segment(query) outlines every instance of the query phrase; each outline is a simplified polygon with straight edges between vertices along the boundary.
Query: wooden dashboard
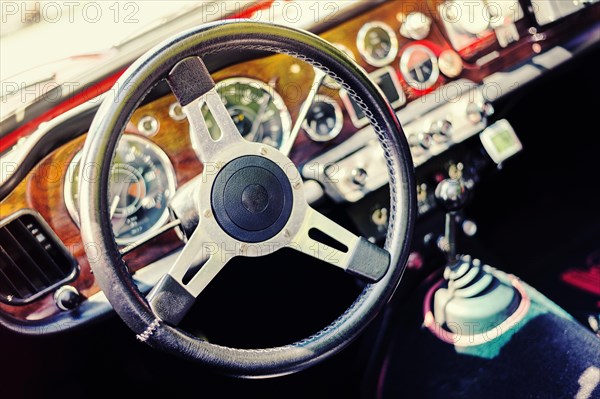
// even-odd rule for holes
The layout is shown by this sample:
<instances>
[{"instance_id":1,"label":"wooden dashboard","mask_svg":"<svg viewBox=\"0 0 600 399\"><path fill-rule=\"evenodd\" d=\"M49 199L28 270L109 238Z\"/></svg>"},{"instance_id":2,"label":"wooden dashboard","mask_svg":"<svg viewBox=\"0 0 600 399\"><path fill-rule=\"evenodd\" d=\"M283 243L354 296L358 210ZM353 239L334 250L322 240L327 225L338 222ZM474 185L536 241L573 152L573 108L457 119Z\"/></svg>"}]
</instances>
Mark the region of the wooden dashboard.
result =
<instances>
[{"instance_id":1,"label":"wooden dashboard","mask_svg":"<svg viewBox=\"0 0 600 399\"><path fill-rule=\"evenodd\" d=\"M545 41L541 42L527 28L534 23L526 17L517 24L521 40L506 48L499 48L494 37L486 36L460 54L462 58L462 71L460 75L449 78L441 74L433 86L425 90L418 90L408 84L403 77L399 65L404 49L416 43L427 46L438 56L445 51L454 51L436 11L440 0L410 2L391 1L378 6L321 34L324 39L347 48L369 73L380 69L369 64L360 54L355 37L366 23L377 21L383 22L395 32L398 42L398 53L389 63L409 103L453 79L465 78L481 84L484 77L527 59L561 39L570 26L558 25L545 31ZM78 227L69 214L62 194L68 167L76 153L82 148L85 138L84 134L53 152L39 163L16 188L0 203L2 219L22 209L34 209L44 218L79 264L79 276L71 283L85 298L99 292L85 254ZM265 82L281 95L293 121L297 119L301 106L311 87L314 71L309 65L285 55L275 55L230 66L213 74L216 82L229 78L246 77ZM159 122L159 131L149 139L164 150L174 167L178 187L202 172L202 167L190 143L187 120L174 120L169 114L169 106L175 102L173 95L167 95L139 108L133 115L127 133L141 135L136 127L141 118L150 116ZM295 164L300 165L350 138L359 128L354 125L339 91L322 84L318 92L334 99L343 111L343 126L340 134L334 139L325 143L316 142L301 132L290 155ZM152 240L127 255L125 260L132 273L182 246L180 238L172 231ZM1 302L0 310L20 320L42 320L60 312L51 293L38 300L24 306L12 306ZM408 15L415 11L425 13L435 20L426 39L416 41L403 37L399 32ZM477 63L477 55L483 52L497 52L497 57L483 64Z\"/></svg>"}]
</instances>

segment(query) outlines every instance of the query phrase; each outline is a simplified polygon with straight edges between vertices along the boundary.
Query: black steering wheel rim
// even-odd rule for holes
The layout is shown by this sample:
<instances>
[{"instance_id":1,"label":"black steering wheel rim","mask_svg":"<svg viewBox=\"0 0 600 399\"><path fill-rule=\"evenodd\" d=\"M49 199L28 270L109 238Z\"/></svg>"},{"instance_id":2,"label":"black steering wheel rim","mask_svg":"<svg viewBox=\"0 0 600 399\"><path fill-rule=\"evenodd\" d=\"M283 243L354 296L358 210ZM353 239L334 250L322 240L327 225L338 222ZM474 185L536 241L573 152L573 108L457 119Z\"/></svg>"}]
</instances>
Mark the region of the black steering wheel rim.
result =
<instances>
[{"instance_id":1,"label":"black steering wheel rim","mask_svg":"<svg viewBox=\"0 0 600 399\"><path fill-rule=\"evenodd\" d=\"M151 346L212 366L227 374L244 377L260 377L287 374L304 368L337 352L350 343L378 313L391 297L401 278L408 256L415 215L415 195L414 168L408 144L394 112L382 93L361 68L341 51L313 34L278 25L243 21L230 21L204 25L185 32L160 44L136 61L122 76L104 100L92 124L83 150L82 163L96 166L99 173L96 179L81 179L80 190L81 233L85 248L97 281L117 313L140 338ZM313 336L289 345L265 349L236 349L212 344L192 336L181 330L164 323L154 315L145 297L139 292L116 246L109 217L108 184L111 162L115 147L129 118L148 92L171 71L178 62L186 58L242 49L286 53L320 68L344 83L344 87L364 110L372 125L384 150L390 177L390 219L385 248L391 255L390 269L378 283L367 285L355 302L336 320Z\"/></svg>"}]
</instances>

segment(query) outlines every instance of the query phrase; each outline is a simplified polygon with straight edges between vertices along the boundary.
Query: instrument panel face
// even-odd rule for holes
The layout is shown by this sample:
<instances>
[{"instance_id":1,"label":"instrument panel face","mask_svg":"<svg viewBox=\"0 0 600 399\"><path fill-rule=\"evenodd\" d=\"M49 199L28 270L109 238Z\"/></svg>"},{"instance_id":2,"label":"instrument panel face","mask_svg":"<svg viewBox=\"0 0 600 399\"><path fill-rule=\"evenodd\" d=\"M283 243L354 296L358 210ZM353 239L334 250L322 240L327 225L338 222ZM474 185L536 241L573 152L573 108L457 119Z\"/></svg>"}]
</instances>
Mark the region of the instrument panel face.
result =
<instances>
[{"instance_id":1,"label":"instrument panel face","mask_svg":"<svg viewBox=\"0 0 600 399\"><path fill-rule=\"evenodd\" d=\"M317 95L314 100L303 124L303 128L306 133L313 141L320 142L326 142L332 140L338 136L342 129L343 125L343 116L341 108L335 100L325 95Z\"/></svg>"},{"instance_id":2,"label":"instrument panel face","mask_svg":"<svg viewBox=\"0 0 600 399\"><path fill-rule=\"evenodd\" d=\"M440 73L438 65L438 59L431 49L421 44L415 44L407 47L403 53L400 62L400 70L405 81L413 88L419 90L427 90L437 83Z\"/></svg>"},{"instance_id":3,"label":"instrument panel face","mask_svg":"<svg viewBox=\"0 0 600 399\"><path fill-rule=\"evenodd\" d=\"M270 86L258 80L244 77L234 77L222 81L217 84L216 89L241 135L249 141L262 143L279 149L288 140L291 129L291 116L281 96ZM208 108L204 104L202 112L211 136L220 137L219 128ZM199 146L200 142L193 144Z\"/></svg>"},{"instance_id":4,"label":"instrument panel face","mask_svg":"<svg viewBox=\"0 0 600 399\"><path fill-rule=\"evenodd\" d=\"M156 145L147 139L139 136L124 134L121 139L116 150L109 179L109 206L113 231L117 243L123 245L142 240L150 235L167 221L168 215L167 203L175 192L176 186L174 169L167 155ZM78 198L79 178L90 179L96 178L98 171L93 165L87 165L81 166L81 152L78 152L70 164L64 186L64 196L66 205L72 219L79 225L79 203Z\"/></svg>"}]
</instances>

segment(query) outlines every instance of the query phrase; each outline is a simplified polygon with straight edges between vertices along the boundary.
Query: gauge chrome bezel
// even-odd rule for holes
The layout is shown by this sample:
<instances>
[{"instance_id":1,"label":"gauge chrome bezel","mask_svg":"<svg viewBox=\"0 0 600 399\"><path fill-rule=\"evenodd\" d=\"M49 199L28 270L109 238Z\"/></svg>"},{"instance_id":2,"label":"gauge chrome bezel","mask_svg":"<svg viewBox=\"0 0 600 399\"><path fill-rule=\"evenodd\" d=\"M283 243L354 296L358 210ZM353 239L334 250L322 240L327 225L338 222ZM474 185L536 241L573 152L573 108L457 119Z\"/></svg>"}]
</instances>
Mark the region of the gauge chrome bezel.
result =
<instances>
[{"instance_id":1,"label":"gauge chrome bezel","mask_svg":"<svg viewBox=\"0 0 600 399\"><path fill-rule=\"evenodd\" d=\"M378 80L386 74L388 74L396 91L398 94L398 99L395 101L390 103L394 109L396 109L406 104L407 100L406 95L401 85L395 69L391 66L387 66L374 71L370 75L371 78L377 82ZM386 93L382 86L379 83L378 86L382 87L382 92L383 90L385 95Z\"/></svg>"},{"instance_id":2,"label":"gauge chrome bezel","mask_svg":"<svg viewBox=\"0 0 600 399\"><path fill-rule=\"evenodd\" d=\"M125 140L131 142L135 142L145 147L144 153L148 147L156 156L158 160L164 168L168 186L169 195L165 195L165 206L159 219L149 228L140 234L125 238L115 238L117 245L126 245L145 240L150 237L167 222L170 216L167 204L176 192L177 184L176 174L173 165L168 156L161 147L147 138L131 134L123 134L120 140ZM72 194L72 190L75 179L74 172L79 164L81 159L82 152L78 151L68 165L63 186L63 196L67 210L75 224L80 228L78 209Z\"/></svg>"},{"instance_id":3,"label":"gauge chrome bezel","mask_svg":"<svg viewBox=\"0 0 600 399\"><path fill-rule=\"evenodd\" d=\"M411 87L418 90L426 90L432 87L438 80L440 76L440 72L437 57L433 51L427 46L420 44L412 44L406 48L401 57L399 64L402 75L407 84ZM421 51L427 54L432 62L432 73L428 80L424 82L419 82L411 77L408 65L411 56L417 51Z\"/></svg>"},{"instance_id":4,"label":"gauge chrome bezel","mask_svg":"<svg viewBox=\"0 0 600 399\"><path fill-rule=\"evenodd\" d=\"M306 118L303 122L302 127L304 131L309 137L312 140L316 142L326 142L330 141L334 139L341 133L343 126L344 120L342 110L340 106L337 101L330 97L326 95L319 94L315 96L311 109L315 103L322 102L332 105L334 109L335 119L336 119L334 127L332 128L326 136L322 136L316 133L308 124Z\"/></svg>"},{"instance_id":5,"label":"gauge chrome bezel","mask_svg":"<svg viewBox=\"0 0 600 399\"><path fill-rule=\"evenodd\" d=\"M233 84L239 83L241 84L250 85L261 90L268 92L271 96L271 100L278 111L281 120L282 136L282 140L280 145L277 149L282 148L288 141L291 133L292 125L292 120L291 115L282 97L275 89L275 88L264 82L256 79L245 77L231 77L222 80L216 83L215 88L216 92L221 96L220 90ZM198 157L200 153L198 149L201 144L197 142L195 135L191 134L190 135L192 146Z\"/></svg>"},{"instance_id":6,"label":"gauge chrome bezel","mask_svg":"<svg viewBox=\"0 0 600 399\"><path fill-rule=\"evenodd\" d=\"M375 21L373 22L368 22L362 26L357 35L356 44L359 52L362 58L371 65L375 67L383 67L389 65L397 57L399 49L399 42L395 31L386 23L379 21ZM373 29L377 29L378 28L383 29L390 38L390 51L384 58L380 59L374 58L368 51L365 46L365 40L367 33Z\"/></svg>"}]
</instances>

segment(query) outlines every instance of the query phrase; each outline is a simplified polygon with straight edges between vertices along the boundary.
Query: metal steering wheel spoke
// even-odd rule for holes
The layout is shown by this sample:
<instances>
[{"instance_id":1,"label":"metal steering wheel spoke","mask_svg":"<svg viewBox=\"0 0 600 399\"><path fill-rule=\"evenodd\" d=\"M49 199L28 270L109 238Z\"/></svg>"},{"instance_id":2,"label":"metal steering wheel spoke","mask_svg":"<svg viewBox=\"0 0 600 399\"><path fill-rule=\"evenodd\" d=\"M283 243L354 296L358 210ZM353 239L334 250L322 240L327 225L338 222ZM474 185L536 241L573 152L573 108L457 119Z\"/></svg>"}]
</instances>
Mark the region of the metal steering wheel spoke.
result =
<instances>
[{"instance_id":1,"label":"metal steering wheel spoke","mask_svg":"<svg viewBox=\"0 0 600 399\"><path fill-rule=\"evenodd\" d=\"M315 67L314 70L314 77L311 86L302 106L299 111L297 118L289 136L288 140L284 143L279 151L288 157L310 110L314 102L320 87L327 74L320 69Z\"/></svg>"},{"instance_id":2,"label":"metal steering wheel spoke","mask_svg":"<svg viewBox=\"0 0 600 399\"><path fill-rule=\"evenodd\" d=\"M171 269L162 278L148 295L147 299L156 316L162 320L172 325L178 325L190 309L200 294L216 276L233 256L230 252L220 250L224 247L207 240L207 235L200 224L196 229L180 253Z\"/></svg>"},{"instance_id":3,"label":"metal steering wheel spoke","mask_svg":"<svg viewBox=\"0 0 600 399\"><path fill-rule=\"evenodd\" d=\"M307 206L303 225L290 243L290 247L342 269L348 273L370 283L376 282L384 277L390 265L390 254L364 238L356 235L312 208Z\"/></svg>"},{"instance_id":4,"label":"metal steering wheel spoke","mask_svg":"<svg viewBox=\"0 0 600 399\"><path fill-rule=\"evenodd\" d=\"M174 66L167 77L167 81L187 117L190 124L190 134L195 135L195 141L203 144L197 150L203 163L218 162L218 154L222 149L237 143L244 143L246 139L242 138L229 113L222 101L215 87L215 83L202 60L198 57L190 57L182 60ZM216 137L211 134L201 109L205 103L218 127L219 133Z\"/></svg>"}]
</instances>

